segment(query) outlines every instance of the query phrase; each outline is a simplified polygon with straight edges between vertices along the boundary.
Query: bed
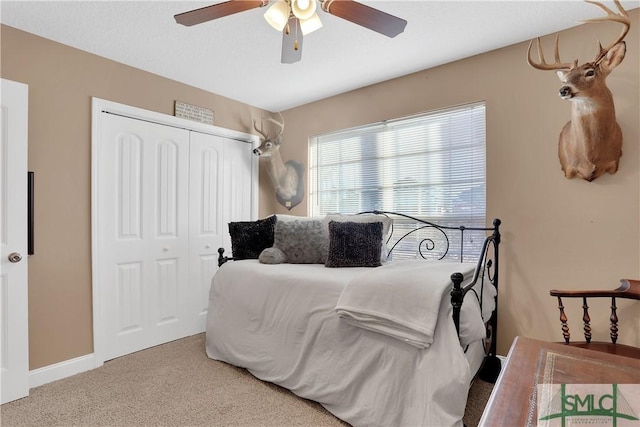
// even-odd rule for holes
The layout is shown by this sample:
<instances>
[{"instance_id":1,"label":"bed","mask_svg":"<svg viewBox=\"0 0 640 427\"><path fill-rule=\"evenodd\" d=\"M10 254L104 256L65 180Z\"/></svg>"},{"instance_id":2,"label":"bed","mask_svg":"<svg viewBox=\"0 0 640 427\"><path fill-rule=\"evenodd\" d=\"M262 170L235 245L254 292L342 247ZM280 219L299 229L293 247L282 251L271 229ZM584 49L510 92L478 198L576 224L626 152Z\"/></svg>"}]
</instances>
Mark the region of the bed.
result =
<instances>
[{"instance_id":1,"label":"bed","mask_svg":"<svg viewBox=\"0 0 640 427\"><path fill-rule=\"evenodd\" d=\"M257 378L280 385L301 397L318 402L337 417L354 426L402 426L461 425L471 381L482 368L489 380L497 377L495 347L498 272L499 220L493 220L493 227L440 226L411 216L391 212L373 211L359 215L292 220L283 216L251 222L230 224L230 233L239 231L231 227L240 224L242 239L261 241L262 249L247 256L232 235L233 257L224 257L224 249L220 249L219 267L211 282L206 330L206 352L210 358L245 368ZM309 243L321 247L316 255L304 258L318 248L308 248ZM362 253L369 251L366 263L362 263ZM292 236L297 243L287 246Z\"/></svg>"}]
</instances>

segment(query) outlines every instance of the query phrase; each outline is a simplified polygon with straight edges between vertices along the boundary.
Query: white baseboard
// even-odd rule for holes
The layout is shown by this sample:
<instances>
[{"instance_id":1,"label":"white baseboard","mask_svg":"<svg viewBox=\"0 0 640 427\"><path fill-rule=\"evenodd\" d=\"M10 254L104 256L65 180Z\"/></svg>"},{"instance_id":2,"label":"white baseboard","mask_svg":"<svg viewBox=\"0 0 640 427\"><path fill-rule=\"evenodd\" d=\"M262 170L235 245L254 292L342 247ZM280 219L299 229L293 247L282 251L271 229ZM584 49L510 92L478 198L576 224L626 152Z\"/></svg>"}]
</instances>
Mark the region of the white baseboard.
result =
<instances>
[{"instance_id":1,"label":"white baseboard","mask_svg":"<svg viewBox=\"0 0 640 427\"><path fill-rule=\"evenodd\" d=\"M97 367L94 358L94 353L91 354L68 360L33 370L29 372L29 388L33 388L77 374L93 369Z\"/></svg>"}]
</instances>

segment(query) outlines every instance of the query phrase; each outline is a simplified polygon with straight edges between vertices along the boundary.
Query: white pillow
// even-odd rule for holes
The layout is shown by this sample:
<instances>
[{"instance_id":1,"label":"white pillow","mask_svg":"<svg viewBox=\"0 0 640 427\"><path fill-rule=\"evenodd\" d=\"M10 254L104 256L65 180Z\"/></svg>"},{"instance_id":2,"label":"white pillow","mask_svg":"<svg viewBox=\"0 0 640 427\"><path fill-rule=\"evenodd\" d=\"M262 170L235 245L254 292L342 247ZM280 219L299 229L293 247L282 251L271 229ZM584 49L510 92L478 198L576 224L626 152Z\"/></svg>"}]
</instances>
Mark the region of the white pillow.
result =
<instances>
[{"instance_id":1,"label":"white pillow","mask_svg":"<svg viewBox=\"0 0 640 427\"><path fill-rule=\"evenodd\" d=\"M483 293L481 297L483 302L482 313L480 311L480 307L476 293L470 290L465 296L461 309L460 318L460 342L462 346L467 346L473 342L486 337L486 328L484 323L490 319L492 313L495 308L495 297L497 290L492 284L485 281ZM473 288L479 295L481 285L479 280Z\"/></svg>"}]
</instances>

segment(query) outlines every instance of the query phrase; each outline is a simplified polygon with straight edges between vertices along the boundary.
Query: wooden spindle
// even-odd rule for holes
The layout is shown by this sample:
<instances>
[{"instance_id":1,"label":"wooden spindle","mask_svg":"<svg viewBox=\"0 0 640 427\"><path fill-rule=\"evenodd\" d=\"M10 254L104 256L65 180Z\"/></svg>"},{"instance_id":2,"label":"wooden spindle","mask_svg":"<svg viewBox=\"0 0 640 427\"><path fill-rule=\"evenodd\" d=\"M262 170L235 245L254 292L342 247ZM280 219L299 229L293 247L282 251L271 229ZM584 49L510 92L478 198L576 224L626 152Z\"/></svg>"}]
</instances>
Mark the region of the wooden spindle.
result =
<instances>
[{"instance_id":1,"label":"wooden spindle","mask_svg":"<svg viewBox=\"0 0 640 427\"><path fill-rule=\"evenodd\" d=\"M588 343L590 343L592 335L591 333L590 318L588 310L589 308L587 302L587 298L583 296L583 325L585 340Z\"/></svg>"},{"instance_id":2,"label":"wooden spindle","mask_svg":"<svg viewBox=\"0 0 640 427\"><path fill-rule=\"evenodd\" d=\"M568 344L570 340L570 335L569 328L567 322L567 318L564 310L564 306L562 302L561 297L558 296L558 307L560 311L560 319L562 326L562 331L565 342L566 343Z\"/></svg>"},{"instance_id":3,"label":"wooden spindle","mask_svg":"<svg viewBox=\"0 0 640 427\"><path fill-rule=\"evenodd\" d=\"M616 312L617 309L615 297L612 297L610 323L611 321L610 329L610 333L611 341L614 345L616 343L618 336L618 328L617 326L618 322L618 318Z\"/></svg>"}]
</instances>

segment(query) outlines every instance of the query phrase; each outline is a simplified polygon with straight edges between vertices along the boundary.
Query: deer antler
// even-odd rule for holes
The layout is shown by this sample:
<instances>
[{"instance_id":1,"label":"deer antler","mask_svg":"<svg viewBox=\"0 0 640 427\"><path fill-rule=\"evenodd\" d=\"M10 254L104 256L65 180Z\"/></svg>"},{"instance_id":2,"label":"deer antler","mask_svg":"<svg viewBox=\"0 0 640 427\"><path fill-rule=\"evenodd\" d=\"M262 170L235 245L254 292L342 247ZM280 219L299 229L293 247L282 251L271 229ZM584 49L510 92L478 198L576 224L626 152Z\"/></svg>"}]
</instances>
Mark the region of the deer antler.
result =
<instances>
[{"instance_id":1,"label":"deer antler","mask_svg":"<svg viewBox=\"0 0 640 427\"><path fill-rule=\"evenodd\" d=\"M527 55L527 60L530 66L536 69L543 70L560 70L564 69L569 70L577 67L577 59L572 63L561 63L559 56L559 34L556 34L555 45L554 53L555 63L551 64L546 63L539 36L536 40L539 60L536 64L531 57L531 49L533 42L533 40L530 42Z\"/></svg>"},{"instance_id":2,"label":"deer antler","mask_svg":"<svg viewBox=\"0 0 640 427\"><path fill-rule=\"evenodd\" d=\"M284 119L281 113L279 111L278 114L280 117L280 122L272 118L268 118L267 120L277 125L280 129L274 137L274 139L279 138L277 137L281 136L284 131Z\"/></svg>"},{"instance_id":3,"label":"deer antler","mask_svg":"<svg viewBox=\"0 0 640 427\"><path fill-rule=\"evenodd\" d=\"M258 129L254 119L253 125L256 132L261 135L264 140L269 140L274 141L280 136L281 136L284 130L284 119L281 113L279 112L277 113L280 115L281 121L279 122L275 119L270 117L268 118L262 118L262 121L267 121L277 125L280 129L273 138L270 138L267 133L266 134L262 128Z\"/></svg>"},{"instance_id":4,"label":"deer antler","mask_svg":"<svg viewBox=\"0 0 640 427\"><path fill-rule=\"evenodd\" d=\"M591 63L597 64L605 57L609 50L625 38L630 28L630 19L628 14L621 5L618 0L613 0L619 10L620 14L614 12L604 5L596 1L584 0L587 2L595 5L602 9L608 15L603 17L591 19L583 21L584 23L615 22L623 24L623 28L618 38L605 49L599 41L599 52Z\"/></svg>"},{"instance_id":5,"label":"deer antler","mask_svg":"<svg viewBox=\"0 0 640 427\"><path fill-rule=\"evenodd\" d=\"M254 130L261 136L263 140L267 140L269 139L268 134L263 131L261 127L259 130L256 124L256 122L254 119L253 124Z\"/></svg>"}]
</instances>

